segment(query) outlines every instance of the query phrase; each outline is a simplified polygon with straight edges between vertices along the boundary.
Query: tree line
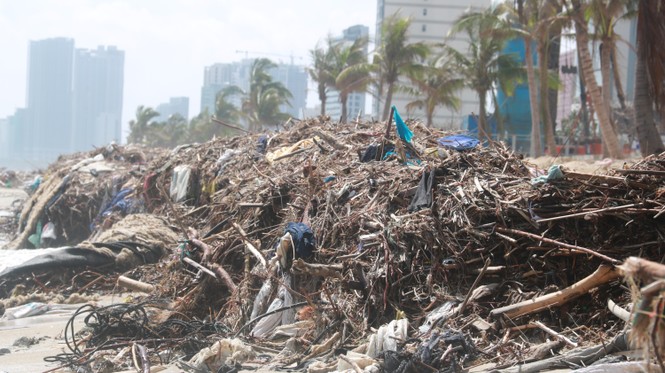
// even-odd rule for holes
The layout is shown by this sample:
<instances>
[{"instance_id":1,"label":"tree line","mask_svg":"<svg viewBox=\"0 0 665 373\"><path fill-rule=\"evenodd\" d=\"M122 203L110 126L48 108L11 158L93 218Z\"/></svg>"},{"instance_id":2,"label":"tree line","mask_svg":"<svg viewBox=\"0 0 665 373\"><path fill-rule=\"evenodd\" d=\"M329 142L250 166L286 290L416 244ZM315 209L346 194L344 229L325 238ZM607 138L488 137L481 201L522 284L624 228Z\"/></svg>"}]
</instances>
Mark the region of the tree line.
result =
<instances>
[{"instance_id":1,"label":"tree line","mask_svg":"<svg viewBox=\"0 0 665 373\"><path fill-rule=\"evenodd\" d=\"M502 114L496 99L499 90L510 96L519 84L528 84L531 119L531 155L543 155L542 138L549 153L555 150L555 119L550 97L558 87L558 69L552 69L553 49L559 48L562 37L576 40L582 95L582 109L588 118L596 118L606 154L614 158L622 158L619 142L620 129L615 120L612 107L612 90L602 87L613 87L621 109L625 110L628 104L616 64L618 43L623 42L614 29L618 21L637 16L637 60L630 131L636 134L643 156L665 150L655 120L663 112L665 99L665 49L658 45L665 35L665 0L508 0L490 8L466 12L457 19L450 31L439 43L408 42L411 19L396 14L384 19L375 50L368 54L368 38L359 38L353 41L336 40L330 37L310 51L312 62L307 70L316 87L322 115L326 115L326 103L332 91L337 92L341 106L341 122L347 121L347 99L352 92L371 93L382 106L380 119L386 120L395 94L399 92L412 98L406 109L422 109L428 126L432 126L435 111L443 106L457 111L460 105L460 92L464 87L474 91L478 98L478 137L489 139L487 100L491 100L495 116L501 122ZM213 117L229 123L243 123L251 130L257 130L264 124L284 123L289 116L279 110L293 97L284 85L272 79L268 71L277 66L267 58L254 60L251 68L249 90L245 92L236 86L228 86L217 94L214 113L202 113L189 122L176 116L162 123L150 121L159 115L152 108L138 107L135 119L130 122L129 142L160 146L172 146L183 142L205 141L215 136L228 135L233 131L214 122ZM524 40L525 56L537 56L523 61L516 55L503 53L506 42L516 39ZM468 42L465 49L453 49L445 40L462 34ZM599 45L600 81L595 78L591 45Z\"/></svg>"}]
</instances>

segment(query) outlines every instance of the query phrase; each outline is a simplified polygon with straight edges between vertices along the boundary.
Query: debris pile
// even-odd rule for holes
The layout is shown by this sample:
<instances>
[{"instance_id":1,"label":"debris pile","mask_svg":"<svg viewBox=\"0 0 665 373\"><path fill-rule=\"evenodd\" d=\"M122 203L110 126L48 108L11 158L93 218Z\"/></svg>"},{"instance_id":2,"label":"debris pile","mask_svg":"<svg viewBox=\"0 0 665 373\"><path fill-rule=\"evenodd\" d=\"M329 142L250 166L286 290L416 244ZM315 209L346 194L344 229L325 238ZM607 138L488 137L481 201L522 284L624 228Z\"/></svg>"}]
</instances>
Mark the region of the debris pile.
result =
<instances>
[{"instance_id":1,"label":"debris pile","mask_svg":"<svg viewBox=\"0 0 665 373\"><path fill-rule=\"evenodd\" d=\"M131 268L105 268L131 287L154 290L139 303L104 308L89 306L76 313L88 323L87 335L67 335L70 353L63 363L99 369L103 366L140 369L173 361L190 371L227 371L249 363L314 372L349 371L423 372L468 370L526 371L589 364L611 352L626 350L624 319L614 316L633 302L621 283L622 269L616 267L631 255L659 261L663 240L665 153L602 175L580 173L557 166L541 171L498 142L485 147L464 136L443 133L415 123L386 123L336 124L323 117L294 123L280 132L222 139L129 157L127 148L115 147L112 171L85 179L71 176L88 160L62 160L50 173L23 210L20 233L10 247L19 248L52 221L66 244L120 249L142 255L139 247L159 247L167 252L158 260L135 260ZM165 231L136 220L129 235L118 222L139 212L167 220Z\"/></svg>"}]
</instances>

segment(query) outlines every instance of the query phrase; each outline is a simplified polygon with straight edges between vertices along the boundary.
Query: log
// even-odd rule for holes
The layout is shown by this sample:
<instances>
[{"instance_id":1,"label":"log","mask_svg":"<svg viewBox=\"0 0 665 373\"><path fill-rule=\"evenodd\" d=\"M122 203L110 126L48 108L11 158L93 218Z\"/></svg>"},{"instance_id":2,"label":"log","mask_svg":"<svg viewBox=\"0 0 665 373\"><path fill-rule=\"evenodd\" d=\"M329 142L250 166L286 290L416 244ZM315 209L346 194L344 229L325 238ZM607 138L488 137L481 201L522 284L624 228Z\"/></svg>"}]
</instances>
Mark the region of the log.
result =
<instances>
[{"instance_id":1,"label":"log","mask_svg":"<svg viewBox=\"0 0 665 373\"><path fill-rule=\"evenodd\" d=\"M618 267L623 273L624 277L636 277L645 281L651 281L655 279L661 279L665 278L665 265L636 257L629 257Z\"/></svg>"},{"instance_id":2,"label":"log","mask_svg":"<svg viewBox=\"0 0 665 373\"><path fill-rule=\"evenodd\" d=\"M121 275L117 280L117 285L125 288L131 290L146 293L153 293L156 289L154 285L132 279Z\"/></svg>"},{"instance_id":3,"label":"log","mask_svg":"<svg viewBox=\"0 0 665 373\"><path fill-rule=\"evenodd\" d=\"M340 264L333 264L329 265L312 263L306 263L301 259L297 259L292 263L292 268L300 272L315 276L326 277L339 278L343 278L341 271L343 270L343 266Z\"/></svg>"},{"instance_id":4,"label":"log","mask_svg":"<svg viewBox=\"0 0 665 373\"><path fill-rule=\"evenodd\" d=\"M620 271L615 270L614 267L601 265L594 273L572 285L562 290L535 298L492 310L489 315L495 316L502 315L508 318L513 318L537 312L549 307L562 305L588 292L592 289L609 282L620 277Z\"/></svg>"}]
</instances>

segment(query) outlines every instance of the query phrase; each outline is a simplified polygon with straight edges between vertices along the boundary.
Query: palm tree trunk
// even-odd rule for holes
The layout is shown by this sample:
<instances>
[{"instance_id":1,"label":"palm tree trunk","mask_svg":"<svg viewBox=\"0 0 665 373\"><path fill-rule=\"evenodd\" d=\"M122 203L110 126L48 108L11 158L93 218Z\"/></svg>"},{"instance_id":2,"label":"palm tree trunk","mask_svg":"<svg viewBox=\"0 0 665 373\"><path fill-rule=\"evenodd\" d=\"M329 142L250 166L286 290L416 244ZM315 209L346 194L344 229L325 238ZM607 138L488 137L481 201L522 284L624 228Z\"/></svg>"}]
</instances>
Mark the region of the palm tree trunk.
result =
<instances>
[{"instance_id":1,"label":"palm tree trunk","mask_svg":"<svg viewBox=\"0 0 665 373\"><path fill-rule=\"evenodd\" d=\"M321 103L321 111L320 115L323 116L325 115L326 111L326 103L327 97L324 93L323 95L319 94L319 96Z\"/></svg>"},{"instance_id":2,"label":"palm tree trunk","mask_svg":"<svg viewBox=\"0 0 665 373\"><path fill-rule=\"evenodd\" d=\"M477 92L479 96L479 114L477 126L478 126L478 135L481 142L483 138L489 141L491 139L487 129L486 112L485 105L486 107L486 96L487 92L481 90Z\"/></svg>"},{"instance_id":3,"label":"palm tree trunk","mask_svg":"<svg viewBox=\"0 0 665 373\"><path fill-rule=\"evenodd\" d=\"M389 117L394 87L394 83L388 83L388 87L386 97L382 119L384 121L388 120L388 115Z\"/></svg>"},{"instance_id":4,"label":"palm tree trunk","mask_svg":"<svg viewBox=\"0 0 665 373\"><path fill-rule=\"evenodd\" d=\"M636 64L634 109L636 130L642 156L646 156L659 153L663 151L665 147L654 122L653 111L653 107L650 95L644 58L640 54L640 47L642 43L638 39L638 56Z\"/></svg>"},{"instance_id":5,"label":"palm tree trunk","mask_svg":"<svg viewBox=\"0 0 665 373\"><path fill-rule=\"evenodd\" d=\"M340 122L342 123L346 123L347 121L347 106L348 96L349 95L340 93L340 97L339 95L341 106L341 115Z\"/></svg>"},{"instance_id":6,"label":"palm tree trunk","mask_svg":"<svg viewBox=\"0 0 665 373\"><path fill-rule=\"evenodd\" d=\"M575 14L575 22L577 38L577 47L581 58L580 65L584 72L585 85L598 117L603 142L606 146L610 157L617 159L621 159L623 155L620 148L617 135L610 121L608 108L604 101L593 72L593 68L590 51L588 47L589 41L587 30L587 25L581 10L580 0L572 0Z\"/></svg>"},{"instance_id":7,"label":"palm tree trunk","mask_svg":"<svg viewBox=\"0 0 665 373\"><path fill-rule=\"evenodd\" d=\"M526 62L530 104L531 118L531 134L530 155L533 157L538 157L542 155L539 108L538 101L538 92L536 82L533 60L533 56L530 38L524 38L525 48L525 58Z\"/></svg>"},{"instance_id":8,"label":"palm tree trunk","mask_svg":"<svg viewBox=\"0 0 665 373\"><path fill-rule=\"evenodd\" d=\"M615 87L617 92L617 97L619 101L622 110L626 110L625 97L625 93L622 84L620 75L617 64L616 57L616 47L613 47L610 56Z\"/></svg>"},{"instance_id":9,"label":"palm tree trunk","mask_svg":"<svg viewBox=\"0 0 665 373\"><path fill-rule=\"evenodd\" d=\"M601 44L600 59L601 66L602 88L603 99L611 113L611 75L611 63L610 58L611 54L610 47L606 41Z\"/></svg>"},{"instance_id":10,"label":"palm tree trunk","mask_svg":"<svg viewBox=\"0 0 665 373\"><path fill-rule=\"evenodd\" d=\"M538 52L538 56L540 79L540 106L542 110L542 119L544 126L545 140L548 150L548 154L552 155L556 154L556 146L554 134L554 130L549 109L549 93L548 74L549 72L548 65L547 40L539 41Z\"/></svg>"},{"instance_id":11,"label":"palm tree trunk","mask_svg":"<svg viewBox=\"0 0 665 373\"><path fill-rule=\"evenodd\" d=\"M555 72L558 76L559 68L559 63L561 47L561 42L562 24L559 22L554 22L554 24L549 26L548 39L548 46L547 50L548 56L548 67L550 72ZM557 87L549 87L548 92L548 107L550 116L550 120L554 127L552 130L555 136L556 136L558 93ZM552 5L550 16L560 13L563 5L559 2L554 2Z\"/></svg>"}]
</instances>

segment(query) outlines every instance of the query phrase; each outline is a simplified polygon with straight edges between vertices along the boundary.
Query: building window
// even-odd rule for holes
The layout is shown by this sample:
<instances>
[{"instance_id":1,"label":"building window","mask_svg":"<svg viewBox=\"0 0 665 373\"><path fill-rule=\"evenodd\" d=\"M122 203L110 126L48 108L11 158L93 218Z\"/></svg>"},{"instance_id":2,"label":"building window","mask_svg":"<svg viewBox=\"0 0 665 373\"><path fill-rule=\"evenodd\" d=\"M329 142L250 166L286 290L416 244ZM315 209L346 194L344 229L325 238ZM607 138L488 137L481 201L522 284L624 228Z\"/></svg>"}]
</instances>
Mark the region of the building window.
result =
<instances>
[{"instance_id":1,"label":"building window","mask_svg":"<svg viewBox=\"0 0 665 373\"><path fill-rule=\"evenodd\" d=\"M422 27L422 32L426 32L427 28L426 24L423 24Z\"/></svg>"},{"instance_id":2,"label":"building window","mask_svg":"<svg viewBox=\"0 0 665 373\"><path fill-rule=\"evenodd\" d=\"M423 8L423 16L426 16L427 14L427 8Z\"/></svg>"}]
</instances>

